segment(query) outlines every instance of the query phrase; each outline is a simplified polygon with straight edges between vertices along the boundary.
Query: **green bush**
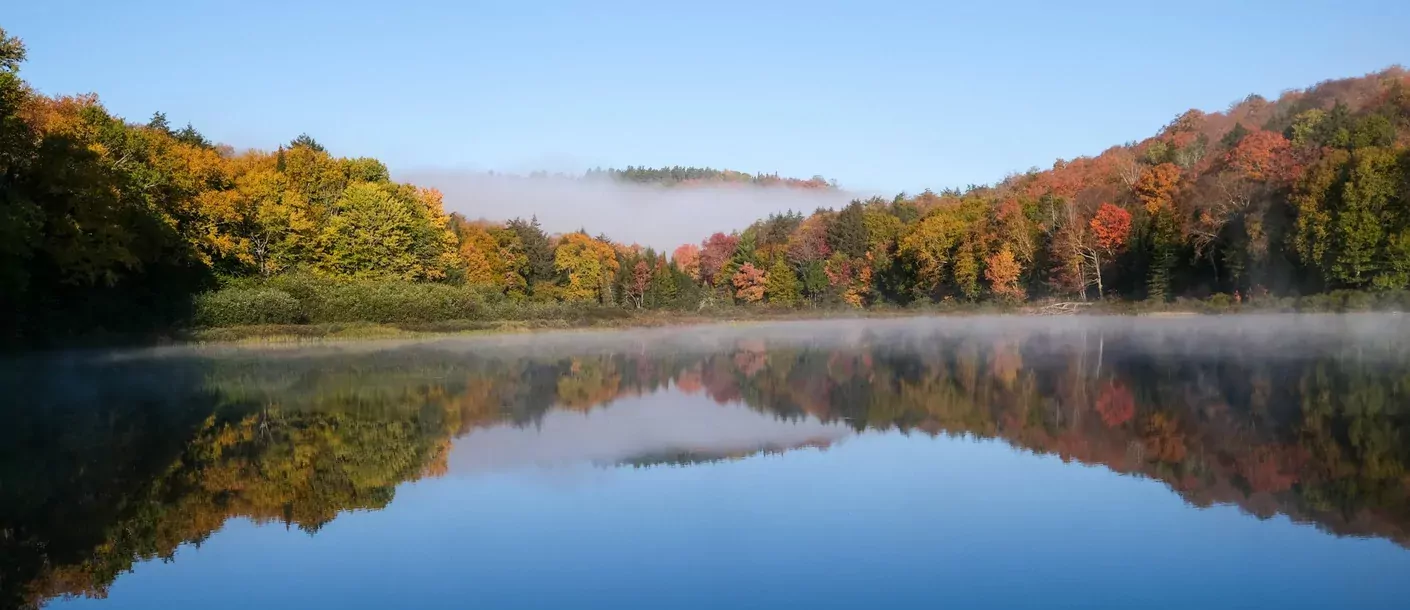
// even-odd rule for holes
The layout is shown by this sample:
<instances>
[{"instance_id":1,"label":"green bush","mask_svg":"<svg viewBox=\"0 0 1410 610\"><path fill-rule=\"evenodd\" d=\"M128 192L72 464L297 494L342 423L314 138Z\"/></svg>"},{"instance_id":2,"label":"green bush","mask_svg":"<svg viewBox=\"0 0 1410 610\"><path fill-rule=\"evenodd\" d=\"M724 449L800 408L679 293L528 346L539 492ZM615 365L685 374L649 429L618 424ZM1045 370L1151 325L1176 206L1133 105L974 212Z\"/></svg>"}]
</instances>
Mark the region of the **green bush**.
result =
<instances>
[{"instance_id":1,"label":"green bush","mask_svg":"<svg viewBox=\"0 0 1410 610\"><path fill-rule=\"evenodd\" d=\"M1370 293L1358 291L1347 291L1343 293L1343 311L1364 311L1371 310L1376 308L1376 295Z\"/></svg>"},{"instance_id":2,"label":"green bush","mask_svg":"<svg viewBox=\"0 0 1410 610\"><path fill-rule=\"evenodd\" d=\"M299 301L285 291L267 287L255 288L231 287L201 295L196 298L194 318L196 325L208 327L265 324L292 324L304 321Z\"/></svg>"},{"instance_id":3,"label":"green bush","mask_svg":"<svg viewBox=\"0 0 1410 610\"><path fill-rule=\"evenodd\" d=\"M1402 290L1392 290L1380 294L1378 308L1383 310L1402 311L1410 310L1410 291Z\"/></svg>"},{"instance_id":4,"label":"green bush","mask_svg":"<svg viewBox=\"0 0 1410 610\"><path fill-rule=\"evenodd\" d=\"M484 310L483 300L477 291L461 287L428 283L355 281L319 287L313 293L313 298L306 304L309 321L317 323L342 322L409 323L482 318Z\"/></svg>"}]
</instances>

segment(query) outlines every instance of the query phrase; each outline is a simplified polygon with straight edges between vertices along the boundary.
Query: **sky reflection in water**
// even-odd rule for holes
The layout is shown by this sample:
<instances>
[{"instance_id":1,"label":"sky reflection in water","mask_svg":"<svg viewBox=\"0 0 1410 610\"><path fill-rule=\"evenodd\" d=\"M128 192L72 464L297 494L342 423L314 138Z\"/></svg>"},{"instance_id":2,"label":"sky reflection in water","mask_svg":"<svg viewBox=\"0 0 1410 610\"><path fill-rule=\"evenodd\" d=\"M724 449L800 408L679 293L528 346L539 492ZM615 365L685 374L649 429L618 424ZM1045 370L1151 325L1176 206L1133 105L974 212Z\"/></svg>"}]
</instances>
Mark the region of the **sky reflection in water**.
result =
<instances>
[{"instance_id":1,"label":"sky reflection in water","mask_svg":"<svg viewBox=\"0 0 1410 610\"><path fill-rule=\"evenodd\" d=\"M60 428L69 434L68 457L47 457L31 483L45 500L4 499L12 573L24 574L28 599L106 590L107 598L60 598L50 608L595 607L1285 607L1399 608L1410 593L1406 462L1410 462L1405 324L1398 316L1177 321L978 321L864 322L331 347L299 351L179 350L34 365L21 396L33 408L2 446L33 446ZM117 460L121 475L72 467L83 451ZM68 530L42 517L46 502L66 501ZM78 373L92 376L84 390L65 382Z\"/></svg>"}]
</instances>

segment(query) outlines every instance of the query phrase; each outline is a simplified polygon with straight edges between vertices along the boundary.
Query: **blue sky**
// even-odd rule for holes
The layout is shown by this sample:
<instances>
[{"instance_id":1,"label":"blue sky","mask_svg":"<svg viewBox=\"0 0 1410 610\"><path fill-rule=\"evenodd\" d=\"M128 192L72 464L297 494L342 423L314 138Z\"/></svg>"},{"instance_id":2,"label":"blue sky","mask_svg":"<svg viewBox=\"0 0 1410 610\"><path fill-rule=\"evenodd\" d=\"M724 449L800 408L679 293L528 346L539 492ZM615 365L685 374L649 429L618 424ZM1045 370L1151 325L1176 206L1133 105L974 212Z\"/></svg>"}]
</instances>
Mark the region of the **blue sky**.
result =
<instances>
[{"instance_id":1,"label":"blue sky","mask_svg":"<svg viewBox=\"0 0 1410 610\"><path fill-rule=\"evenodd\" d=\"M1218 110L1252 92L1267 96L1329 78L1359 75L1410 59L1410 2L1388 0L1321 2L964 2L942 7L920 2L529 2L216 2L44 0L9 4L0 25L26 41L31 53L22 75L44 93L97 92L113 112L136 121L162 109L173 123L192 122L210 138L240 147L269 148L307 131L338 154L377 156L398 172L438 168L575 171L597 165L704 165L808 177L820 173L853 188L894 191L992 182L1007 174L1147 136L1186 108Z\"/></svg>"}]
</instances>

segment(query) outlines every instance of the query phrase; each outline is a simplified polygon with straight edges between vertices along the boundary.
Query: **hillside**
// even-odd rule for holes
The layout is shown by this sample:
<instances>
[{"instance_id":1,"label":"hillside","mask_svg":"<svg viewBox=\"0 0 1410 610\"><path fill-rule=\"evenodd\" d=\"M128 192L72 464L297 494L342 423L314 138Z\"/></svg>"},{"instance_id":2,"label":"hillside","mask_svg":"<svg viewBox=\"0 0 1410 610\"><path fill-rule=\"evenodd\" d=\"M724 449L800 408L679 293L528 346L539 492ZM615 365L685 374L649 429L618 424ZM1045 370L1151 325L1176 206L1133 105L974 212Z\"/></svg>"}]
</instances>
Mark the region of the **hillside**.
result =
<instances>
[{"instance_id":1,"label":"hillside","mask_svg":"<svg viewBox=\"0 0 1410 610\"><path fill-rule=\"evenodd\" d=\"M39 95L20 77L25 45L0 33L0 341L16 346L103 333L150 333L197 326L362 321L389 323L574 316L583 309L712 308L768 304L777 308L992 301L1013 303L1031 298L1168 300L1224 294L1232 302L1342 290L1378 292L1354 302L1399 303L1410 280L1410 76L1400 67L1289 92L1273 102L1253 95L1223 112L1186 111L1148 139L1006 179L997 185L855 201L843 208L773 214L729 235L679 212L705 239L666 253L613 241L614 226L585 226L578 232L549 236L532 218L535 201L500 206L532 219L478 224L448 215L440 191L393 181L385 164L369 157L337 157L305 134L270 151L240 151L208 141L195 127L173 128L159 111L143 124L109 114L95 95ZM695 185L782 186L795 193L842 194L833 181L712 169L630 167L586 172L582 177L676 188ZM639 213L614 222L643 222Z\"/></svg>"},{"instance_id":2,"label":"hillside","mask_svg":"<svg viewBox=\"0 0 1410 610\"><path fill-rule=\"evenodd\" d=\"M944 299L1018 299L1031 297L1165 299L1223 292L1238 301L1247 296L1310 294L1330 290L1402 290L1410 277L1410 74L1397 67L1361 77L1327 81L1307 89L1287 92L1274 102L1252 95L1223 112L1186 111L1146 140L1113 147L1096 156L1056 161L1049 170L1013 175L997 185L856 202L841 211L824 210L805 218L763 220L734 237L719 235L699 246L718 260L735 244L757 241L758 261L769 265L769 251L782 252L794 268L820 267L831 284L856 304Z\"/></svg>"}]
</instances>

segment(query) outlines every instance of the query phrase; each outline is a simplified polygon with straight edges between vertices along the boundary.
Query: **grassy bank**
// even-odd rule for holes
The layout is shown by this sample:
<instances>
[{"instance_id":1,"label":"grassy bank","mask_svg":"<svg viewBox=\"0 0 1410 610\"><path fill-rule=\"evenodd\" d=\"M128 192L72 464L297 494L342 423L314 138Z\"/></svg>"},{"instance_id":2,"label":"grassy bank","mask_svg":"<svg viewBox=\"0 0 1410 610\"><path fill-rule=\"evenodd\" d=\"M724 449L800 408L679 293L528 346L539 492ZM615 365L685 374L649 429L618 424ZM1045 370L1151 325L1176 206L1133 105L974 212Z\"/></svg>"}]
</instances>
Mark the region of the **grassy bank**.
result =
<instances>
[{"instance_id":1,"label":"grassy bank","mask_svg":"<svg viewBox=\"0 0 1410 610\"><path fill-rule=\"evenodd\" d=\"M450 320L420 323L377 323L367 322L299 324L266 324L200 328L186 331L173 338L175 342L203 344L224 343L289 343L356 340L399 339L436 336L534 332L570 330L649 328L735 322L745 323L773 321L897 317L937 313L902 309L858 310L852 309L814 309L723 308L692 312L650 310L628 311L623 316L601 317L585 316L550 319L506 320Z\"/></svg>"},{"instance_id":2,"label":"grassy bank","mask_svg":"<svg viewBox=\"0 0 1410 610\"><path fill-rule=\"evenodd\" d=\"M880 305L864 309L836 306L790 308L724 305L678 309L633 309L593 304L515 300L462 287L408 283L336 282L303 276L245 285L235 284L197 299L195 326L163 338L162 342L225 343L292 343L316 341L410 338L438 335L527 332L555 330L633 328L725 322L931 315L981 315L1008 314L1031 315L1217 315L1251 313L1327 313L1369 311L1404 311L1410 308L1410 292L1369 292L1343 291L1299 297L1267 297L1237 300L1221 293L1205 300L1181 299L1166 303L1146 301L1040 302L1013 303L951 301L906 307Z\"/></svg>"},{"instance_id":3,"label":"grassy bank","mask_svg":"<svg viewBox=\"0 0 1410 610\"><path fill-rule=\"evenodd\" d=\"M114 347L140 345L235 343L286 343L428 337L433 335L507 333L578 329L612 329L727 322L936 315L1217 315L1251 313L1320 313L1410 310L1410 291L1371 292L1341 291L1297 297L1234 298L1220 293L1204 300L1178 299L1172 302L1120 301L1063 302L1052 300L1032 302L954 301L898 306L882 303L859 310L842 304L781 307L764 304L736 305L717 298L706 305L642 308L549 300L515 299L470 287L428 283L332 280L309 275L286 275L260 281L234 280L219 290L200 295L194 300L189 324L146 334L88 334L76 339L51 343L46 348Z\"/></svg>"}]
</instances>

